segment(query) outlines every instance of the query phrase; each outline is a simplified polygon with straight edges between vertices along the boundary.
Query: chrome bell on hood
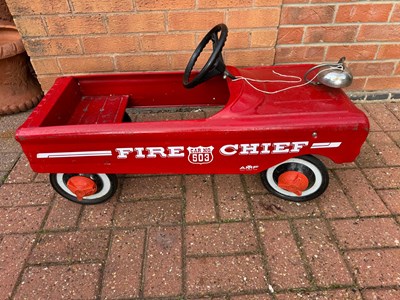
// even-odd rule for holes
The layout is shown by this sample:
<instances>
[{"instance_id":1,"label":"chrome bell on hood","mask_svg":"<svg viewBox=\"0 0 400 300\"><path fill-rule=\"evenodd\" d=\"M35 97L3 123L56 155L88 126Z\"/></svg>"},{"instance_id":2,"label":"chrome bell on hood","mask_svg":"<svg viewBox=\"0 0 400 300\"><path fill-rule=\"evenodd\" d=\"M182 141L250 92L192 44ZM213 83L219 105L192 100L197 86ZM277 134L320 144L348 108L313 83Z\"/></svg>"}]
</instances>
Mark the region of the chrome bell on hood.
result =
<instances>
[{"instance_id":1,"label":"chrome bell on hood","mask_svg":"<svg viewBox=\"0 0 400 300\"><path fill-rule=\"evenodd\" d=\"M322 84L334 88L344 88L350 86L352 82L353 77L349 69L344 65L345 57L342 57L336 64L322 64L315 66L308 70L304 76L304 80L309 83L315 84ZM312 71L318 69L317 73L311 80L307 77ZM314 81L315 78L318 81Z\"/></svg>"}]
</instances>

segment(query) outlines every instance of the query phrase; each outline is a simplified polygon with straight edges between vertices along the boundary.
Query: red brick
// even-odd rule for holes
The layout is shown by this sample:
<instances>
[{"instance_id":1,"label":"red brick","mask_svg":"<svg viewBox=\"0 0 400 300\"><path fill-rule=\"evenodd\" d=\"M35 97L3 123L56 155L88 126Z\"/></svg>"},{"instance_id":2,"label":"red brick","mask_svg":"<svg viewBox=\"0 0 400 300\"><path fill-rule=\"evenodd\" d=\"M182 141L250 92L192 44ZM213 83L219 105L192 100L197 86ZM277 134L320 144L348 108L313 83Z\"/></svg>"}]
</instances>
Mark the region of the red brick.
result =
<instances>
[{"instance_id":1,"label":"red brick","mask_svg":"<svg viewBox=\"0 0 400 300\"><path fill-rule=\"evenodd\" d=\"M15 132L15 131L26 119L29 115L30 113L28 110L28 112L16 114L14 115L9 115L5 117L0 118L0 138L14 138Z\"/></svg>"},{"instance_id":2,"label":"red brick","mask_svg":"<svg viewBox=\"0 0 400 300\"><path fill-rule=\"evenodd\" d=\"M36 264L45 262L49 263L58 262L76 262L88 260L101 260L105 258L109 240L109 231L74 231L76 232L54 233L42 235L38 243L32 251L29 261Z\"/></svg>"},{"instance_id":3,"label":"red brick","mask_svg":"<svg viewBox=\"0 0 400 300\"><path fill-rule=\"evenodd\" d=\"M370 3L372 4L357 4L343 5L339 5L336 17L336 22L352 23L363 22L361 23L374 22L384 22L388 21L389 16L392 9L392 4Z\"/></svg>"},{"instance_id":4,"label":"red brick","mask_svg":"<svg viewBox=\"0 0 400 300\"><path fill-rule=\"evenodd\" d=\"M181 197L181 176L149 176L147 177L141 177L127 178L124 180L122 192L120 196L120 200L129 200L152 199L162 199L174 197L177 198Z\"/></svg>"},{"instance_id":5,"label":"red brick","mask_svg":"<svg viewBox=\"0 0 400 300\"><path fill-rule=\"evenodd\" d=\"M139 295L141 272L143 256L145 234L144 230L133 230L131 231L116 231L112 238L112 243L109 255L106 264L103 281L102 298L123 298L138 297Z\"/></svg>"},{"instance_id":6,"label":"red brick","mask_svg":"<svg viewBox=\"0 0 400 300\"><path fill-rule=\"evenodd\" d=\"M0 156L2 156L2 160L0 162L0 170L7 171L7 172L11 170L18 161L20 156L20 153L4 153ZM1 189L0 192L1 194Z\"/></svg>"},{"instance_id":7,"label":"red brick","mask_svg":"<svg viewBox=\"0 0 400 300\"><path fill-rule=\"evenodd\" d=\"M399 202L400 196L400 190L396 189L397 190L383 190L377 191L377 192L390 210L395 214L400 214L400 200Z\"/></svg>"},{"instance_id":8,"label":"red brick","mask_svg":"<svg viewBox=\"0 0 400 300\"><path fill-rule=\"evenodd\" d=\"M367 79L367 82L365 88L367 90L395 90L400 88L400 76L395 76L397 77L378 77L376 78L372 77Z\"/></svg>"},{"instance_id":9,"label":"red brick","mask_svg":"<svg viewBox=\"0 0 400 300\"><path fill-rule=\"evenodd\" d=\"M263 9L257 8L259 9L255 9L245 10L244 9L238 10L228 10L228 20L227 24L230 29L238 28L262 28L276 26L279 24L280 10L279 8L271 8Z\"/></svg>"},{"instance_id":10,"label":"red brick","mask_svg":"<svg viewBox=\"0 0 400 300\"><path fill-rule=\"evenodd\" d=\"M400 58L400 44L381 44L377 56L378 59L396 59Z\"/></svg>"},{"instance_id":11,"label":"red brick","mask_svg":"<svg viewBox=\"0 0 400 300\"><path fill-rule=\"evenodd\" d=\"M40 75L49 74L57 74L61 73L61 71L56 58L31 58L31 62L35 70L36 74L42 74Z\"/></svg>"},{"instance_id":12,"label":"red brick","mask_svg":"<svg viewBox=\"0 0 400 300\"><path fill-rule=\"evenodd\" d=\"M61 296L68 299L95 299L97 295L97 291L99 286L99 281L101 269L101 264L76 264L78 265L56 266L36 266L27 268L24 273L22 278L22 282L17 291L15 299L26 299L30 298L39 299L45 298L52 299L59 299Z\"/></svg>"},{"instance_id":13,"label":"red brick","mask_svg":"<svg viewBox=\"0 0 400 300\"><path fill-rule=\"evenodd\" d=\"M225 60L228 65L233 65L237 67L255 66L259 65L263 66L264 65L273 65L274 55L275 52L273 48L268 49L258 50L254 49L247 51L248 50L241 51L243 50L230 50L226 51L225 56Z\"/></svg>"},{"instance_id":14,"label":"red brick","mask_svg":"<svg viewBox=\"0 0 400 300\"><path fill-rule=\"evenodd\" d=\"M346 91L363 91L365 86L366 80L366 78L354 77L353 80L352 85L349 87L343 89Z\"/></svg>"},{"instance_id":15,"label":"red brick","mask_svg":"<svg viewBox=\"0 0 400 300\"><path fill-rule=\"evenodd\" d=\"M21 233L34 232L39 230L46 213L46 207L40 206L34 207L26 207L0 208L0 233Z\"/></svg>"},{"instance_id":16,"label":"red brick","mask_svg":"<svg viewBox=\"0 0 400 300\"><path fill-rule=\"evenodd\" d=\"M325 291L305 292L301 291L293 293L283 294L277 295L276 300L301 300L305 299L332 300L340 299L353 300L363 300L359 292L354 290L348 289L350 290L345 290L339 289L341 290L329 290Z\"/></svg>"},{"instance_id":17,"label":"red brick","mask_svg":"<svg viewBox=\"0 0 400 300\"><path fill-rule=\"evenodd\" d=\"M312 269L313 277L318 286L345 285L351 285L353 282L352 278L340 253L331 238L325 224L320 220L303 220L295 222L297 230L302 241L302 244L309 263Z\"/></svg>"},{"instance_id":18,"label":"red brick","mask_svg":"<svg viewBox=\"0 0 400 300\"><path fill-rule=\"evenodd\" d=\"M165 228L150 228L149 233L145 274L144 295L149 297L164 296L173 296L181 294L182 282L182 271L181 267L182 263L181 251L182 247L182 241L181 232L179 227L169 227Z\"/></svg>"},{"instance_id":19,"label":"red brick","mask_svg":"<svg viewBox=\"0 0 400 300\"><path fill-rule=\"evenodd\" d=\"M293 235L291 231L289 223L286 221L276 221L272 222L259 222L259 229L261 233L261 237L267 258L267 263L272 286L276 289L288 289L293 288L308 287L309 283L307 278L307 274L302 261L299 249L298 249Z\"/></svg>"},{"instance_id":20,"label":"red brick","mask_svg":"<svg viewBox=\"0 0 400 300\"><path fill-rule=\"evenodd\" d=\"M386 131L400 131L400 123L398 119L396 117L385 105L386 104L379 103L376 103L372 104L364 104L363 106L365 109L369 114L371 118L375 120L382 129ZM384 82L382 82L381 85L384 85Z\"/></svg>"},{"instance_id":21,"label":"red brick","mask_svg":"<svg viewBox=\"0 0 400 300\"><path fill-rule=\"evenodd\" d=\"M225 293L230 293L252 291L265 289L264 272L262 266L261 257L254 255L249 256L237 256L217 257L189 258L187 261L187 286L188 294Z\"/></svg>"},{"instance_id":22,"label":"red brick","mask_svg":"<svg viewBox=\"0 0 400 300\"><path fill-rule=\"evenodd\" d=\"M149 32L154 32L165 31L164 13L153 13L141 13L125 15L125 14L113 15L107 16L108 22L108 28L111 33L126 33Z\"/></svg>"},{"instance_id":23,"label":"red brick","mask_svg":"<svg viewBox=\"0 0 400 300\"><path fill-rule=\"evenodd\" d=\"M249 217L249 210L246 198L243 187L241 181L240 176L236 175L215 175L215 185L216 185L220 217L223 219L245 219Z\"/></svg>"},{"instance_id":24,"label":"red brick","mask_svg":"<svg viewBox=\"0 0 400 300\"><path fill-rule=\"evenodd\" d=\"M368 118L370 125L370 132L379 131L383 131L383 130L372 117L368 110L368 109L371 104L364 104L363 105L359 104L356 106L365 113ZM372 105L376 105L376 103L373 103Z\"/></svg>"},{"instance_id":25,"label":"red brick","mask_svg":"<svg viewBox=\"0 0 400 300\"><path fill-rule=\"evenodd\" d=\"M268 295L264 294L256 295L252 294L252 295L233 296L231 296L230 300L271 300L272 298Z\"/></svg>"},{"instance_id":26,"label":"red brick","mask_svg":"<svg viewBox=\"0 0 400 300\"><path fill-rule=\"evenodd\" d=\"M146 71L169 70L169 64L167 55L161 55L156 54L152 55L139 55L117 56L116 61L117 71Z\"/></svg>"},{"instance_id":27,"label":"red brick","mask_svg":"<svg viewBox=\"0 0 400 300\"><path fill-rule=\"evenodd\" d=\"M84 206L80 223L79 228L108 228L112 226L113 218L113 214L115 209L116 201L116 196L114 196L108 201L99 205L94 205Z\"/></svg>"},{"instance_id":28,"label":"red brick","mask_svg":"<svg viewBox=\"0 0 400 300\"><path fill-rule=\"evenodd\" d=\"M26 184L5 184L0 187L0 206L8 206L31 205L35 205L46 204L50 202L54 192L49 183L28 183Z\"/></svg>"},{"instance_id":29,"label":"red brick","mask_svg":"<svg viewBox=\"0 0 400 300\"><path fill-rule=\"evenodd\" d=\"M0 289L2 292L2 296L5 299L11 299L11 294L16 283L18 279L20 273L29 254L30 250L33 245L35 239L35 235L7 235L0 241L0 268L3 272L0 272Z\"/></svg>"},{"instance_id":30,"label":"red brick","mask_svg":"<svg viewBox=\"0 0 400 300\"><path fill-rule=\"evenodd\" d=\"M212 8L210 9L217 8L230 8L243 7L251 7L253 2L252 0L199 0L198 3L198 7L201 8Z\"/></svg>"},{"instance_id":31,"label":"red brick","mask_svg":"<svg viewBox=\"0 0 400 300\"><path fill-rule=\"evenodd\" d=\"M400 228L396 222L391 218L360 218L362 219L344 220L339 220L330 222L341 247L348 249L385 247L395 247L400 245Z\"/></svg>"},{"instance_id":32,"label":"red brick","mask_svg":"<svg viewBox=\"0 0 400 300\"><path fill-rule=\"evenodd\" d=\"M275 28L274 30L270 29L272 30L253 31L251 34L251 47L255 48L260 47L271 47L275 46L277 35ZM244 47L245 45L241 46Z\"/></svg>"},{"instance_id":33,"label":"red brick","mask_svg":"<svg viewBox=\"0 0 400 300\"><path fill-rule=\"evenodd\" d=\"M386 103L385 105L390 111L393 114L400 120L400 102L393 102L391 103ZM391 132L393 133L388 133L391 134L400 134L400 132Z\"/></svg>"},{"instance_id":34,"label":"red brick","mask_svg":"<svg viewBox=\"0 0 400 300\"><path fill-rule=\"evenodd\" d=\"M18 15L26 15L47 14L66 13L70 12L69 6L67 1L56 1L50 5L47 0L7 0L7 5L9 9L13 16Z\"/></svg>"},{"instance_id":35,"label":"red brick","mask_svg":"<svg viewBox=\"0 0 400 300\"><path fill-rule=\"evenodd\" d=\"M379 45L358 45L356 44L354 45L329 46L327 51L326 58L328 60L336 60L341 57L345 56L349 60L370 60L374 59L376 53Z\"/></svg>"},{"instance_id":36,"label":"red brick","mask_svg":"<svg viewBox=\"0 0 400 300\"><path fill-rule=\"evenodd\" d=\"M330 180L328 188L318 199L320 209L322 210L327 218L333 218L354 217L358 215L350 203L347 197L336 178L330 174Z\"/></svg>"},{"instance_id":37,"label":"red brick","mask_svg":"<svg viewBox=\"0 0 400 300\"><path fill-rule=\"evenodd\" d=\"M61 69L64 74L73 73L81 73L102 72L113 72L114 68L112 57L106 56L98 56L94 57L82 56L77 57L70 57L58 58Z\"/></svg>"},{"instance_id":38,"label":"red brick","mask_svg":"<svg viewBox=\"0 0 400 300\"><path fill-rule=\"evenodd\" d=\"M217 24L224 22L224 13L219 11L196 11L191 13L183 12L170 12L168 15L168 31L179 30L208 30ZM190 22L187 21L190 20Z\"/></svg>"},{"instance_id":39,"label":"red brick","mask_svg":"<svg viewBox=\"0 0 400 300\"><path fill-rule=\"evenodd\" d=\"M251 47L249 46L256 47L252 45L251 46L250 41L252 33L250 32L229 32L228 37L228 39L224 47L224 49L241 49ZM273 33L269 33L269 31L265 31L265 35L263 39L262 38L262 42L267 43L268 43L268 40Z\"/></svg>"},{"instance_id":40,"label":"red brick","mask_svg":"<svg viewBox=\"0 0 400 300\"><path fill-rule=\"evenodd\" d=\"M57 37L59 38L53 38L27 39L24 44L27 52L31 56L53 56L66 55L81 54L82 50L78 39L73 37L67 38L63 38Z\"/></svg>"},{"instance_id":41,"label":"red brick","mask_svg":"<svg viewBox=\"0 0 400 300\"><path fill-rule=\"evenodd\" d=\"M131 12L133 9L133 5L132 1L128 0L87 0L83 1L79 0L71 0L75 12L85 13L92 12L117 12L124 11Z\"/></svg>"},{"instance_id":42,"label":"red brick","mask_svg":"<svg viewBox=\"0 0 400 300\"><path fill-rule=\"evenodd\" d=\"M365 300L392 299L400 299L400 290L396 289L365 289L367 290L363 290L362 294L363 294Z\"/></svg>"},{"instance_id":43,"label":"red brick","mask_svg":"<svg viewBox=\"0 0 400 300\"><path fill-rule=\"evenodd\" d=\"M285 46L287 47L276 47L276 53L275 62L277 63L304 62L319 62L323 60L325 51L325 47L319 46L297 46L291 47Z\"/></svg>"},{"instance_id":44,"label":"red brick","mask_svg":"<svg viewBox=\"0 0 400 300\"><path fill-rule=\"evenodd\" d=\"M181 199L176 200L150 201L143 201L131 203L127 203L119 204L116 208L115 218L114 221L116 226L125 227L131 226L152 225L160 225L177 224L181 222Z\"/></svg>"},{"instance_id":45,"label":"red brick","mask_svg":"<svg viewBox=\"0 0 400 300\"><path fill-rule=\"evenodd\" d=\"M86 54L105 53L105 54L114 53L124 53L138 51L139 49L139 42L137 36L99 36L95 37L86 37L82 38L84 50Z\"/></svg>"},{"instance_id":46,"label":"red brick","mask_svg":"<svg viewBox=\"0 0 400 300\"><path fill-rule=\"evenodd\" d=\"M392 73L394 69L394 62L353 62L348 64L349 67L351 71L354 76L390 76Z\"/></svg>"},{"instance_id":47,"label":"red brick","mask_svg":"<svg viewBox=\"0 0 400 300\"><path fill-rule=\"evenodd\" d=\"M304 27L285 27L279 26L278 31L278 36L277 43L278 45L289 44L300 44L302 41L304 31Z\"/></svg>"},{"instance_id":48,"label":"red brick","mask_svg":"<svg viewBox=\"0 0 400 300\"><path fill-rule=\"evenodd\" d=\"M390 132L388 133L391 137L396 143L400 148L400 131L395 131L397 132Z\"/></svg>"},{"instance_id":49,"label":"red brick","mask_svg":"<svg viewBox=\"0 0 400 300\"><path fill-rule=\"evenodd\" d=\"M319 26L315 27L308 27L304 35L304 43L318 43L323 42L327 43L332 42L354 42L358 27L356 26Z\"/></svg>"},{"instance_id":50,"label":"red brick","mask_svg":"<svg viewBox=\"0 0 400 300\"><path fill-rule=\"evenodd\" d=\"M33 182L34 179L36 175L36 173L32 171L31 166L30 168L29 162L25 155L21 155L21 156L18 161L14 166L7 178L7 183L28 183ZM12 153L6 153L4 154L3 155L3 159L9 155ZM0 165L1 166L1 162Z\"/></svg>"},{"instance_id":51,"label":"red brick","mask_svg":"<svg viewBox=\"0 0 400 300\"><path fill-rule=\"evenodd\" d=\"M22 151L21 148L20 144L16 141L14 137L10 137L12 138L0 138L0 153L11 153L9 152L19 153Z\"/></svg>"},{"instance_id":52,"label":"red brick","mask_svg":"<svg viewBox=\"0 0 400 300\"><path fill-rule=\"evenodd\" d=\"M192 34L159 34L155 35L142 35L141 40L142 49L149 52L154 51L164 51L183 50L187 50L195 48L195 36Z\"/></svg>"},{"instance_id":53,"label":"red brick","mask_svg":"<svg viewBox=\"0 0 400 300\"><path fill-rule=\"evenodd\" d=\"M92 15L80 16L74 15L76 16L51 16L45 18L48 30L49 35L70 35L85 34L106 33L106 29L103 20L102 16L98 15Z\"/></svg>"},{"instance_id":54,"label":"red brick","mask_svg":"<svg viewBox=\"0 0 400 300\"><path fill-rule=\"evenodd\" d=\"M361 216L369 216L386 215L390 213L375 191L370 185L363 175L358 169L350 170L337 170L335 171L345 189L346 192L352 201L355 207L359 212Z\"/></svg>"},{"instance_id":55,"label":"red brick","mask_svg":"<svg viewBox=\"0 0 400 300\"><path fill-rule=\"evenodd\" d=\"M244 176L246 186L246 190L251 194L258 193L267 193L267 191L262 182L259 174L254 174L252 175L248 175Z\"/></svg>"},{"instance_id":56,"label":"red brick","mask_svg":"<svg viewBox=\"0 0 400 300\"><path fill-rule=\"evenodd\" d=\"M192 175L185 177L186 195L186 213L185 217L187 223L195 222L210 221L216 221L216 213L214 203L214 197L211 178L209 175Z\"/></svg>"},{"instance_id":57,"label":"red brick","mask_svg":"<svg viewBox=\"0 0 400 300\"><path fill-rule=\"evenodd\" d=\"M313 6L311 10L309 6L283 6L282 8L281 19L280 23L283 24L295 25L298 24L315 24L332 23L333 19L335 8L334 6Z\"/></svg>"},{"instance_id":58,"label":"red brick","mask_svg":"<svg viewBox=\"0 0 400 300\"><path fill-rule=\"evenodd\" d=\"M189 9L194 8L195 4L195 0L162 0L156 1L140 0L136 0L136 6L138 10L178 10Z\"/></svg>"},{"instance_id":59,"label":"red brick","mask_svg":"<svg viewBox=\"0 0 400 300\"><path fill-rule=\"evenodd\" d=\"M361 25L359 33L356 41L362 42L367 41L389 41L398 42L400 39L400 25L389 24L391 25Z\"/></svg>"},{"instance_id":60,"label":"red brick","mask_svg":"<svg viewBox=\"0 0 400 300\"><path fill-rule=\"evenodd\" d=\"M28 17L24 18L14 18L14 21L17 27L20 34L25 37L43 36L47 36L47 32L44 24L42 18L38 17Z\"/></svg>"},{"instance_id":61,"label":"red brick","mask_svg":"<svg viewBox=\"0 0 400 300\"><path fill-rule=\"evenodd\" d=\"M348 259L355 272L354 272L360 287L377 286L388 286L399 285L400 272L398 266L400 262L400 249L376 249L378 250L360 251L353 251L347 254Z\"/></svg>"},{"instance_id":62,"label":"red brick","mask_svg":"<svg viewBox=\"0 0 400 300\"><path fill-rule=\"evenodd\" d=\"M82 206L78 204L73 203L58 195L57 194L53 207L52 207L49 215L46 220L45 229L68 229L76 227L79 216Z\"/></svg>"},{"instance_id":63,"label":"red brick","mask_svg":"<svg viewBox=\"0 0 400 300\"><path fill-rule=\"evenodd\" d=\"M393 10L393 11L390 21L393 22L400 22L400 4L396 4Z\"/></svg>"},{"instance_id":64,"label":"red brick","mask_svg":"<svg viewBox=\"0 0 400 300\"><path fill-rule=\"evenodd\" d=\"M363 172L365 172L367 177L374 187L378 189L383 189L400 188L400 168L396 167L398 168L385 168L367 169Z\"/></svg>"},{"instance_id":65,"label":"red brick","mask_svg":"<svg viewBox=\"0 0 400 300\"><path fill-rule=\"evenodd\" d=\"M398 64L397 67L394 72L394 75L400 75L400 64Z\"/></svg>"},{"instance_id":66,"label":"red brick","mask_svg":"<svg viewBox=\"0 0 400 300\"><path fill-rule=\"evenodd\" d=\"M57 75L38 75L38 80L41 86L43 91L46 92L52 87L55 81L58 77ZM58 75L61 76L61 73Z\"/></svg>"},{"instance_id":67,"label":"red brick","mask_svg":"<svg viewBox=\"0 0 400 300\"><path fill-rule=\"evenodd\" d=\"M310 1L308 0L282 0L283 4L287 4L300 3L307 3Z\"/></svg>"},{"instance_id":68,"label":"red brick","mask_svg":"<svg viewBox=\"0 0 400 300\"><path fill-rule=\"evenodd\" d=\"M280 6L282 4L282 0L255 0L254 2L254 6Z\"/></svg>"},{"instance_id":69,"label":"red brick","mask_svg":"<svg viewBox=\"0 0 400 300\"><path fill-rule=\"evenodd\" d=\"M266 195L256 195L251 197L253 205L256 218L276 218L303 217L308 217L319 216L320 214L316 201L312 201L301 203L297 203L283 200L274 196L268 194Z\"/></svg>"},{"instance_id":70,"label":"red brick","mask_svg":"<svg viewBox=\"0 0 400 300\"><path fill-rule=\"evenodd\" d=\"M370 144L375 150L383 159L385 163L389 166L393 166L400 165L400 149L394 142L386 133L382 132L371 132L368 137L368 140Z\"/></svg>"},{"instance_id":71,"label":"red brick","mask_svg":"<svg viewBox=\"0 0 400 300\"><path fill-rule=\"evenodd\" d=\"M228 223L224 224L214 224L189 226L186 233L187 255L206 254L214 255L219 254L232 254L242 252L249 252L257 250L257 241L255 236L254 229L251 223Z\"/></svg>"},{"instance_id":72,"label":"red brick","mask_svg":"<svg viewBox=\"0 0 400 300\"><path fill-rule=\"evenodd\" d=\"M364 143L361 149L361 152L356 161L358 166L362 168L382 167L386 165L384 161L383 162L383 157L372 148L368 143Z\"/></svg>"}]
</instances>

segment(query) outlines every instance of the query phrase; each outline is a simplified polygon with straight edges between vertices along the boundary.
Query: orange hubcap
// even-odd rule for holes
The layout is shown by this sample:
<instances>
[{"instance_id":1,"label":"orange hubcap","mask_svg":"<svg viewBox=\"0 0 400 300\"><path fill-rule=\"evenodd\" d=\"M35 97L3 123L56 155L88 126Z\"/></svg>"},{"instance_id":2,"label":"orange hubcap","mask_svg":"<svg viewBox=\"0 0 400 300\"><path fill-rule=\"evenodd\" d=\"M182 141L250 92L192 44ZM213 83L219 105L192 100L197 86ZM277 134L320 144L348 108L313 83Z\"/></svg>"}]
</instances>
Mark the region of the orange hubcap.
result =
<instances>
[{"instance_id":1,"label":"orange hubcap","mask_svg":"<svg viewBox=\"0 0 400 300\"><path fill-rule=\"evenodd\" d=\"M69 179L67 183L67 187L76 195L77 199L81 201L85 196L89 196L95 194L97 190L97 186L95 182L91 179L87 177L83 176L74 176Z\"/></svg>"},{"instance_id":2,"label":"orange hubcap","mask_svg":"<svg viewBox=\"0 0 400 300\"><path fill-rule=\"evenodd\" d=\"M302 194L307 188L309 184L309 180L308 179L303 173L295 171L287 171L279 176L278 181L278 186L283 189L293 193L297 195L297 196L301 196Z\"/></svg>"}]
</instances>

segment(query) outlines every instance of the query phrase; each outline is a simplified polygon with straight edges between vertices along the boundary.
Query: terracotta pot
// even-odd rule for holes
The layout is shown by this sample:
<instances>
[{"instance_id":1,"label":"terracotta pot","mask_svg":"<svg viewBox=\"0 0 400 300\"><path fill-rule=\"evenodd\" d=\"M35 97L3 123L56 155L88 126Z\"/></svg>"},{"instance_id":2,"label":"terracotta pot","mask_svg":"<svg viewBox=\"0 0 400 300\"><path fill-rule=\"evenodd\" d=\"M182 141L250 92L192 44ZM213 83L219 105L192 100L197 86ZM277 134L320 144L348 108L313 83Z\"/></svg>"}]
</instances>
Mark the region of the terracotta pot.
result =
<instances>
[{"instance_id":1,"label":"terracotta pot","mask_svg":"<svg viewBox=\"0 0 400 300\"><path fill-rule=\"evenodd\" d=\"M41 87L31 71L29 59L24 48L21 37L17 31L16 27L8 25L0 25L0 111L0 115L16 113L28 110L38 104L43 94Z\"/></svg>"}]
</instances>

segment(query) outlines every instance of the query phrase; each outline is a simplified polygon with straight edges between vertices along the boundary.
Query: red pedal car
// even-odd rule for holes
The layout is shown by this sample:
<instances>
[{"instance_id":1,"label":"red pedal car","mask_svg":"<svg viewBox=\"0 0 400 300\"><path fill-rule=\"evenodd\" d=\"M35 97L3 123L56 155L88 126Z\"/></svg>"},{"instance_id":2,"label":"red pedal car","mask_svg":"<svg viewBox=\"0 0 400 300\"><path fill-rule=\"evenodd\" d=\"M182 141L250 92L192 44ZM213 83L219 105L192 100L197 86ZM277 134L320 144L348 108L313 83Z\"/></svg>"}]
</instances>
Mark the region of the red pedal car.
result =
<instances>
[{"instance_id":1,"label":"red pedal car","mask_svg":"<svg viewBox=\"0 0 400 300\"><path fill-rule=\"evenodd\" d=\"M50 173L50 181L56 191L69 200L84 204L100 203L110 198L117 188L117 174L215 174L219 173L244 174L261 173L262 182L271 193L286 200L303 201L314 199L323 193L327 187L329 179L328 172L323 164L315 155L328 157L336 163L353 162L357 156L369 130L368 119L349 99L340 88L351 83L351 76L345 68L343 62L315 66L307 64L242 68L224 65L221 51L227 37L227 28L223 23L214 27L202 40L192 56L184 72L151 72L63 77L58 79L38 106L15 134L35 173ZM208 107L212 106L223 107L215 115L202 119L151 122L131 122L126 112L126 108L163 107ZM202 51L211 40L213 50L204 67L199 72L191 71Z\"/></svg>"}]
</instances>

